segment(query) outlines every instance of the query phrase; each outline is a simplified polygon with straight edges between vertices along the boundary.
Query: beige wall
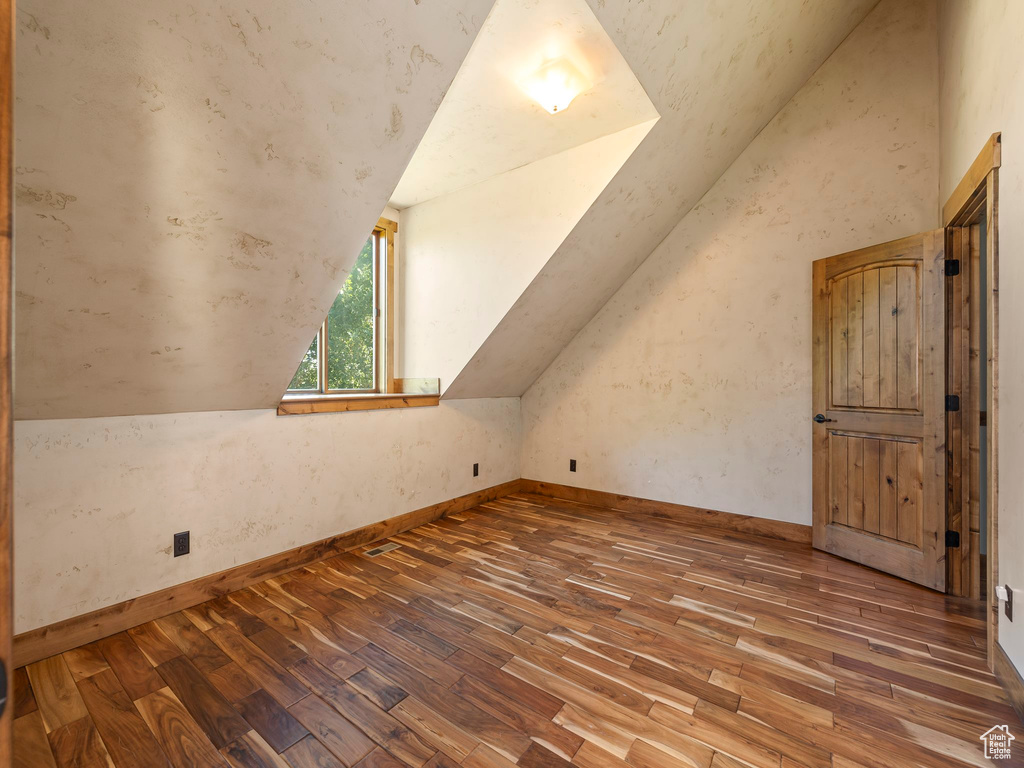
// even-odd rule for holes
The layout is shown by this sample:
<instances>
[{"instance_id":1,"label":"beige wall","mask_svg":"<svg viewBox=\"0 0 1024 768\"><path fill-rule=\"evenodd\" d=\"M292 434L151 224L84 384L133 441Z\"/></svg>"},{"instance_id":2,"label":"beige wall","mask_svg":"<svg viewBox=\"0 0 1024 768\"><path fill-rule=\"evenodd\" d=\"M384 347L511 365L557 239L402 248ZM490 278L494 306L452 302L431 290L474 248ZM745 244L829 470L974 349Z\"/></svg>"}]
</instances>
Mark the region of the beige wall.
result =
<instances>
[{"instance_id":1,"label":"beige wall","mask_svg":"<svg viewBox=\"0 0 1024 768\"><path fill-rule=\"evenodd\" d=\"M402 375L409 377L441 377L442 391L447 388L563 241L656 121L650 120L507 172L477 184L402 210L400 227L403 292L402 309Z\"/></svg>"},{"instance_id":2,"label":"beige wall","mask_svg":"<svg viewBox=\"0 0 1024 768\"><path fill-rule=\"evenodd\" d=\"M462 401L433 408L282 417L269 410L191 413L151 416L17 422L15 429L15 608L17 633L519 477L519 399ZM169 551L174 532L191 530L191 555L174 559ZM472 478L473 462L480 462L480 477Z\"/></svg>"},{"instance_id":3,"label":"beige wall","mask_svg":"<svg viewBox=\"0 0 1024 768\"><path fill-rule=\"evenodd\" d=\"M998 376L999 396L999 583L1024 591L1024 474L1020 469L1024 456L1024 355L1020 349L1024 322L1024 160L1024 4L1010 0L972 0L968 2L943 2L940 6L940 116L941 122L940 201L946 200L992 132L1002 132L1003 152L999 183L999 294L1000 352ZM1000 613L999 641L1019 670L1024 668L1024 621L1010 622Z\"/></svg>"},{"instance_id":4,"label":"beige wall","mask_svg":"<svg viewBox=\"0 0 1024 768\"><path fill-rule=\"evenodd\" d=\"M275 407L470 48L493 0L436 0L390 13L379 0L287 3L274 0L225 0L213 4L185 0L24 0L18 3L15 129L16 178L15 417L62 418Z\"/></svg>"},{"instance_id":5,"label":"beige wall","mask_svg":"<svg viewBox=\"0 0 1024 768\"><path fill-rule=\"evenodd\" d=\"M883 0L765 129L523 397L523 475L533 478L807 524L811 517L811 260L937 227L936 198L938 175L936 16L933 2ZM579 459L578 473L568 473L569 458Z\"/></svg>"}]
</instances>

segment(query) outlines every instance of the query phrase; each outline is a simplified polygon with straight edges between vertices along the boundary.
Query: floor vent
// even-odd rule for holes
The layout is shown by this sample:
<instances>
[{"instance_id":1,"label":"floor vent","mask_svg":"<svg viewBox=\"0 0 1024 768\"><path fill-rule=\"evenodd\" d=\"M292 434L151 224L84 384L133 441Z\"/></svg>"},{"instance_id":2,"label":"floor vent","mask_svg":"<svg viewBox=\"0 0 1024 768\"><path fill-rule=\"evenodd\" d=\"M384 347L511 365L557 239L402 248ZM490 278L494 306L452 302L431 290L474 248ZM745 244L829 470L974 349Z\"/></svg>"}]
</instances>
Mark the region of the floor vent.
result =
<instances>
[{"instance_id":1,"label":"floor vent","mask_svg":"<svg viewBox=\"0 0 1024 768\"><path fill-rule=\"evenodd\" d=\"M401 546L395 543L388 543L365 552L365 555L371 557L375 557L387 552L397 549Z\"/></svg>"}]
</instances>

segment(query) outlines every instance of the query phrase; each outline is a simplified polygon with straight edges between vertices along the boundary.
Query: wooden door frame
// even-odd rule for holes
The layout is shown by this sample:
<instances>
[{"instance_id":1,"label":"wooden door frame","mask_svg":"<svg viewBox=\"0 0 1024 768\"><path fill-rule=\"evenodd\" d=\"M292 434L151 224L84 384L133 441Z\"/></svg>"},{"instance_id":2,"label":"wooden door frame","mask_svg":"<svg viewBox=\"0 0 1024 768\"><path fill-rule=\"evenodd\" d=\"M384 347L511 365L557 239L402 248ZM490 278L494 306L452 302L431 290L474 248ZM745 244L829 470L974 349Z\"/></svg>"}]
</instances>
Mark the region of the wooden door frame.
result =
<instances>
[{"instance_id":1,"label":"wooden door frame","mask_svg":"<svg viewBox=\"0 0 1024 768\"><path fill-rule=\"evenodd\" d=\"M999 603L994 593L998 580L998 287L998 174L1001 161L1001 133L994 133L988 140L941 210L948 244L956 248L979 216L984 214L986 225L987 313L985 320L987 331L986 368L988 380L988 392L984 393L987 431L986 452L988 462L985 480L987 494L986 580L987 630L987 657L990 670L995 663L999 618ZM948 330L951 345L969 346L970 329L956 323ZM953 568L964 568L964 561L973 557L969 547L947 550ZM963 462L962 452L951 461ZM968 392L970 398L977 398L978 392ZM971 296L972 301L981 297Z\"/></svg>"},{"instance_id":2,"label":"wooden door frame","mask_svg":"<svg viewBox=\"0 0 1024 768\"><path fill-rule=\"evenodd\" d=\"M12 196L13 114L13 58L14 0L0 0L0 662L6 666L5 685L0 691L6 702L0 721L0 768L12 765L12 727L14 712L12 650L13 616L12 592L13 572L12 534L13 520L12 470L13 462L12 427L12 324L13 204Z\"/></svg>"}]
</instances>

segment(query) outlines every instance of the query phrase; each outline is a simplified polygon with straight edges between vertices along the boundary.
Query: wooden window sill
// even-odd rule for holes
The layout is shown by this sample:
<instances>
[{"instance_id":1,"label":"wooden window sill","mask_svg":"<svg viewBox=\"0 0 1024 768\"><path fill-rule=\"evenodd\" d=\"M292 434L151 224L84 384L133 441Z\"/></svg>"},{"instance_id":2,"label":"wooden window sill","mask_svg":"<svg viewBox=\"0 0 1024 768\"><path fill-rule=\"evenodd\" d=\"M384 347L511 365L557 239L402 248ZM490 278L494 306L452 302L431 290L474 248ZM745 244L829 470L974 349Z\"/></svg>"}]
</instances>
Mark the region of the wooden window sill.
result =
<instances>
[{"instance_id":1,"label":"wooden window sill","mask_svg":"<svg viewBox=\"0 0 1024 768\"><path fill-rule=\"evenodd\" d=\"M321 396L295 396L284 399L277 408L277 415L291 415L385 409L435 406L439 405L439 394L413 394L368 394Z\"/></svg>"}]
</instances>

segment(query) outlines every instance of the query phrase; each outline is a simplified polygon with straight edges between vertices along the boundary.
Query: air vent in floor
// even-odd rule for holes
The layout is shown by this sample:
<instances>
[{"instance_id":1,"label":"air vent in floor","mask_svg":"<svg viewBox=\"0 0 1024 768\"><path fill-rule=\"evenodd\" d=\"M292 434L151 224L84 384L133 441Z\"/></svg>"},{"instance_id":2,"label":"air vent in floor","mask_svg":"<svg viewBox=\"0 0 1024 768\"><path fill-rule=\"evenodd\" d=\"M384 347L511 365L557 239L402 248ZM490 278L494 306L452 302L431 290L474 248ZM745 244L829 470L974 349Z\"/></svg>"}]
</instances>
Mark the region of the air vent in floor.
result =
<instances>
[{"instance_id":1,"label":"air vent in floor","mask_svg":"<svg viewBox=\"0 0 1024 768\"><path fill-rule=\"evenodd\" d=\"M400 545L395 543L388 543L365 552L366 555L370 557L375 557L387 552L394 550L400 547Z\"/></svg>"}]
</instances>

